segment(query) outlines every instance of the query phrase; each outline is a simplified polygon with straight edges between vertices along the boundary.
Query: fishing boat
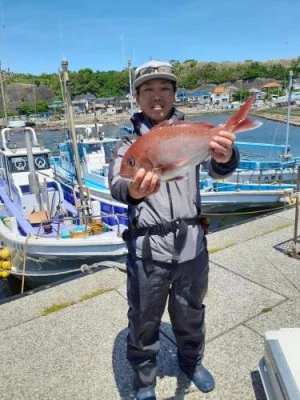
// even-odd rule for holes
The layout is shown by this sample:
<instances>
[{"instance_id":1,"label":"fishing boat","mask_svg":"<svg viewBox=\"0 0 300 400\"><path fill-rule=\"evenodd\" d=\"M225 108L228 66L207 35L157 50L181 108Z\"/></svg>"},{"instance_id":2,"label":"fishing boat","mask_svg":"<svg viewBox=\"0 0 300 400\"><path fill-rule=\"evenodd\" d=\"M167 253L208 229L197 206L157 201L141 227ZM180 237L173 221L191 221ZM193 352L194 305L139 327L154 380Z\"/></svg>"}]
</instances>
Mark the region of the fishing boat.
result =
<instances>
[{"instance_id":1,"label":"fishing boat","mask_svg":"<svg viewBox=\"0 0 300 400\"><path fill-rule=\"evenodd\" d=\"M106 260L122 260L127 251L126 246L121 236L122 231L125 227L114 214L101 211L99 200L92 198L87 190L75 186L67 198L60 183L53 176L53 171L50 166L49 157L50 151L41 145L33 128L24 126L16 128L2 128L1 133L0 166L0 234L1 246L10 249L9 263L1 262L0 272L2 277L12 274L18 277L31 286L39 285L63 278L81 272L83 263L89 265ZM21 137L24 141L18 142Z\"/></svg>"},{"instance_id":2,"label":"fishing boat","mask_svg":"<svg viewBox=\"0 0 300 400\"><path fill-rule=\"evenodd\" d=\"M99 134L97 125L75 125L75 134L82 175L82 179L87 191L93 199L97 199L100 205L100 210L103 215L103 220L113 226L119 221L121 225L127 225L127 205L113 200L109 189L108 176L109 161L113 147L115 146L120 139L116 138L106 138L103 134ZM74 188L78 187L78 183L74 163L74 149L72 145L72 139L67 131L66 140L58 145L59 155L50 157L53 176L59 181L65 196L72 203L74 203ZM117 219L110 217L110 215L115 215Z\"/></svg>"},{"instance_id":3,"label":"fishing boat","mask_svg":"<svg viewBox=\"0 0 300 400\"><path fill-rule=\"evenodd\" d=\"M221 212L234 212L232 211L251 209L274 208L290 204L293 200L293 196L295 189L295 184L274 183L274 178L272 186L266 183L246 183L242 181L236 182L232 182L220 180L216 180L206 177L206 179L201 179L199 184L202 202L202 211L206 213L218 211ZM98 142L99 155L95 154L96 169L92 158L90 157L88 148L90 141L87 139L78 144L79 148L83 145L87 148L83 153L81 161L83 165L83 179L91 195L100 200L101 212L116 214L123 224L127 224L127 206L112 199L109 188L108 179L108 160L110 156L110 151L109 144L112 144L114 139L107 142L108 146L105 146L105 140ZM64 145L61 147L61 156L56 158L57 162L54 166L54 173L60 181L66 197L72 197L73 185L77 183L73 173L69 173L72 169L72 157L64 157L63 154ZM59 165L63 159L66 163L63 169Z\"/></svg>"},{"instance_id":4,"label":"fishing boat","mask_svg":"<svg viewBox=\"0 0 300 400\"><path fill-rule=\"evenodd\" d=\"M65 196L70 197L72 193L74 184L78 184L75 166L76 157L73 144L76 143L76 149L81 167L83 181L91 195L100 200L101 211L115 214L126 226L127 222L127 205L116 202L112 199L109 188L108 179L108 165L112 149L120 139L118 138L107 138L98 130L96 123L95 126L78 126L74 125L74 132L72 136L67 137L66 141L59 145L59 157L54 158L53 168L55 177L60 180ZM219 182L206 179L201 179L199 188L201 192L202 200L202 212L209 212L216 210L223 212L227 212L250 208L270 208L286 204L290 204L294 189L291 185L287 187L276 185L271 186L258 184L254 187L240 185L226 184L221 188ZM69 110L69 103L66 98L65 103ZM130 128L126 128L126 133L130 134Z\"/></svg>"},{"instance_id":5,"label":"fishing boat","mask_svg":"<svg viewBox=\"0 0 300 400\"><path fill-rule=\"evenodd\" d=\"M207 213L218 210L220 212L231 212L239 210L266 208L267 209L290 204L295 185L285 185L279 182L278 172L277 177L270 175L270 181L264 180L267 175L262 175L261 181L257 176L256 183L246 183L245 173L249 175L247 181L252 182L250 175L254 173L254 164L252 169L238 170L232 183L226 179L226 183L220 180L213 180L205 174L200 181L200 188L202 199L202 211ZM110 193L108 181L108 163L111 156L111 149L118 142L119 138L106 138L102 135L96 135L97 130L87 126L77 126L76 131L80 162L82 166L83 180L91 195L100 200L101 211L109 213L114 213L126 224L127 206L113 200ZM53 168L55 177L59 179L66 197L72 196L73 186L77 184L74 166L74 156L69 138L59 146L59 156L53 158ZM276 164L267 163L268 174L271 174L271 165L276 172ZM260 161L260 168L266 168L266 162ZM295 171L291 170L291 178ZM269 181L274 183L268 186Z\"/></svg>"},{"instance_id":6,"label":"fishing boat","mask_svg":"<svg viewBox=\"0 0 300 400\"><path fill-rule=\"evenodd\" d=\"M290 184L277 184L243 183L227 182L210 179L200 180L200 186L202 209L204 213L226 212L249 211L263 209L272 209L281 208L293 204L295 200L296 185Z\"/></svg>"},{"instance_id":7,"label":"fishing boat","mask_svg":"<svg viewBox=\"0 0 300 400\"><path fill-rule=\"evenodd\" d=\"M297 167L300 162L300 158L295 157L294 159L284 160L278 158L270 160L266 159L251 159L241 158L238 166L234 173L225 179L224 181L239 183L256 183L260 184L289 183L296 183L297 179ZM258 149L268 151L272 147L282 151L286 147L283 145L271 145L260 143L236 142L237 147L241 150L248 149ZM202 180L209 178L207 170L203 169L202 168L200 176Z\"/></svg>"},{"instance_id":8,"label":"fishing boat","mask_svg":"<svg viewBox=\"0 0 300 400\"><path fill-rule=\"evenodd\" d=\"M235 143L241 153L241 160L235 172L230 177L226 178L226 181L241 183L296 183L297 179L297 168L300 163L300 156L293 156L289 143L290 118L292 90L293 76L293 72L290 70L289 77L287 100L287 113L285 137L285 143L281 144L237 141ZM201 175L201 179L207 179L207 170L202 170ZM256 157L249 156L249 152L251 154L255 153L263 155L263 159Z\"/></svg>"},{"instance_id":9,"label":"fishing boat","mask_svg":"<svg viewBox=\"0 0 300 400\"><path fill-rule=\"evenodd\" d=\"M104 136L104 133L99 130L99 125L95 124L87 124L85 125L75 125L75 140L77 144L78 155L83 182L92 193L95 188L96 192L100 191L103 199L111 199L109 188L108 179L108 167L111 156L112 150L117 143L119 139L114 137L112 138ZM75 165L75 157L73 143L73 139L67 130L65 140L58 145L58 156L51 157L51 162L55 177L63 182L67 183L71 186L78 183Z\"/></svg>"}]
</instances>

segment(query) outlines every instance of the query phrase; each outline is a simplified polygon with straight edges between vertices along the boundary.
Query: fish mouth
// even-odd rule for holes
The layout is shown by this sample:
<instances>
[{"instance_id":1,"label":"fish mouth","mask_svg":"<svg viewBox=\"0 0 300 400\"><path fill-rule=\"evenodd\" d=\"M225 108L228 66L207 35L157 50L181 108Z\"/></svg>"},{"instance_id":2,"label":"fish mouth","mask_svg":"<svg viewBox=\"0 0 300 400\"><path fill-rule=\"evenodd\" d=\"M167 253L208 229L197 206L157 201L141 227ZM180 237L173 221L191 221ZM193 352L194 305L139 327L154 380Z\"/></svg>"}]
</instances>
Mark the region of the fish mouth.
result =
<instances>
[{"instance_id":1,"label":"fish mouth","mask_svg":"<svg viewBox=\"0 0 300 400\"><path fill-rule=\"evenodd\" d=\"M125 177L124 177L120 175L120 178L125 181L128 182L133 182L134 179L133 178Z\"/></svg>"}]
</instances>

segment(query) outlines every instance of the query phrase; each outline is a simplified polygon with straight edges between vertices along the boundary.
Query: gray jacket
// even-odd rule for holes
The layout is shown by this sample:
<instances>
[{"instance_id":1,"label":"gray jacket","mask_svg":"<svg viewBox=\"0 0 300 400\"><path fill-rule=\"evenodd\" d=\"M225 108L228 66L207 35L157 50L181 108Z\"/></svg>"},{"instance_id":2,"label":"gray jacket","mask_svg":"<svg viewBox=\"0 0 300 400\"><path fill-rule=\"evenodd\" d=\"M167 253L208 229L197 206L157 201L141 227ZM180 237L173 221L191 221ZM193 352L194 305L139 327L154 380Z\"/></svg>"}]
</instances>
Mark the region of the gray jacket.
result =
<instances>
[{"instance_id":1,"label":"gray jacket","mask_svg":"<svg viewBox=\"0 0 300 400\"><path fill-rule=\"evenodd\" d=\"M128 191L128 183L120 178L119 174L122 158L132 142L129 138L124 138L117 146L114 150L113 158L110 164L109 173L109 178L111 193L113 198L128 205L128 213L129 227L133 226L137 228L146 227L179 218L182 219L197 217L201 211L201 202L199 186L199 165L191 168L186 179L168 182L162 182L160 188L159 192L145 198L138 200L130 198ZM204 248L204 231L200 224L188 225L187 234L178 258L173 258L177 251L174 247L174 243L176 236L176 232L170 232L163 236L154 234L150 236L150 243L153 260L164 262L172 262L176 259L179 262L184 262L194 258L199 255ZM231 174L237 166L239 161L239 152L235 146L233 155L230 161L225 164L219 164L210 158L206 162L206 166L210 175L214 178L222 178ZM152 126L152 122L144 117L143 113L137 113L132 117L132 121L135 133L139 136L147 133ZM129 251L133 257L143 258L142 247L144 236L140 236L129 240L128 245ZM174 108L171 119L177 120L184 119L184 115Z\"/></svg>"}]
</instances>

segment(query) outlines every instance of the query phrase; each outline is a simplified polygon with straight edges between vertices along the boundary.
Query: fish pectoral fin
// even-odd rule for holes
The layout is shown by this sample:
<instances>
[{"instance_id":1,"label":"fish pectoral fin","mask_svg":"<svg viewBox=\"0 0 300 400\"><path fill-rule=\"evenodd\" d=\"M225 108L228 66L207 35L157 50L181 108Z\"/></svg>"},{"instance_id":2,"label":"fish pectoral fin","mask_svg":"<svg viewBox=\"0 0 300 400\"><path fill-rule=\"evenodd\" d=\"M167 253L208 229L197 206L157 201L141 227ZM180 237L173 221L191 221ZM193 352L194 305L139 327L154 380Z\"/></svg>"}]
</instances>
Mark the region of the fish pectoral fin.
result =
<instances>
[{"instance_id":1,"label":"fish pectoral fin","mask_svg":"<svg viewBox=\"0 0 300 400\"><path fill-rule=\"evenodd\" d=\"M168 164L159 165L152 170L152 171L157 173L159 172L161 174L177 168L185 164L186 160L177 160L173 162Z\"/></svg>"},{"instance_id":2,"label":"fish pectoral fin","mask_svg":"<svg viewBox=\"0 0 300 400\"><path fill-rule=\"evenodd\" d=\"M179 176L172 178L166 180L166 182L171 182L183 180L188 178L186 177L189 175L185 175L183 176Z\"/></svg>"}]
</instances>

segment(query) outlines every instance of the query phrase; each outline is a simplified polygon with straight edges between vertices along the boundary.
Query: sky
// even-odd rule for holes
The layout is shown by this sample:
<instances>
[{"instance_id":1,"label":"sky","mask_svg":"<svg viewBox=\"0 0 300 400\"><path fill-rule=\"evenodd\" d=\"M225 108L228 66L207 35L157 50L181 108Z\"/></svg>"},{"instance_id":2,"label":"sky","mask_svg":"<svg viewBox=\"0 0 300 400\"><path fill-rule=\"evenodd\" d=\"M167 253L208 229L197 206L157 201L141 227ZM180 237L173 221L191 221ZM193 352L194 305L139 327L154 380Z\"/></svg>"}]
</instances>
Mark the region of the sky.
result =
<instances>
[{"instance_id":1,"label":"sky","mask_svg":"<svg viewBox=\"0 0 300 400\"><path fill-rule=\"evenodd\" d=\"M200 62L223 61L241 62L246 60L263 61L278 59L297 58L300 54L300 37L299 32L300 0L120 0L0 0L0 58L2 71L8 69L12 72L39 75L43 73L57 73L63 58L68 60L70 72L86 68L96 71L120 71L126 69L130 58L134 68L149 60L176 60L180 62L192 59Z\"/></svg>"}]
</instances>

